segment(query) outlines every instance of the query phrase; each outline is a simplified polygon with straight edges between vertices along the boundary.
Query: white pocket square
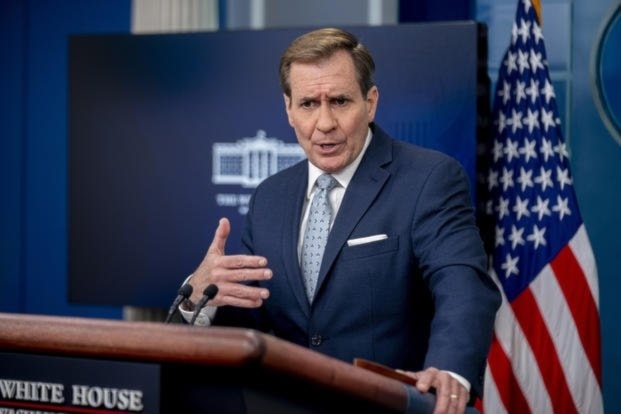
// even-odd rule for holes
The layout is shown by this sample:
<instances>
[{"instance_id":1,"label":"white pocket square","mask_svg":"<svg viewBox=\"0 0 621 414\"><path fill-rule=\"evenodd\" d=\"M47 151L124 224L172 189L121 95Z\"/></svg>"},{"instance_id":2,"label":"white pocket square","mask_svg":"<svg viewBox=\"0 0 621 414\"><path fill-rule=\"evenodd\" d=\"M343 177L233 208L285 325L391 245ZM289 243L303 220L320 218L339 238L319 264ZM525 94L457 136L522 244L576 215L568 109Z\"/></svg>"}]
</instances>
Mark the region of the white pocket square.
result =
<instances>
[{"instance_id":1,"label":"white pocket square","mask_svg":"<svg viewBox=\"0 0 621 414\"><path fill-rule=\"evenodd\" d=\"M374 235L360 238L351 239L347 241L347 245L350 246L354 246L373 242L386 239L388 238L386 234L376 234L378 235Z\"/></svg>"}]
</instances>

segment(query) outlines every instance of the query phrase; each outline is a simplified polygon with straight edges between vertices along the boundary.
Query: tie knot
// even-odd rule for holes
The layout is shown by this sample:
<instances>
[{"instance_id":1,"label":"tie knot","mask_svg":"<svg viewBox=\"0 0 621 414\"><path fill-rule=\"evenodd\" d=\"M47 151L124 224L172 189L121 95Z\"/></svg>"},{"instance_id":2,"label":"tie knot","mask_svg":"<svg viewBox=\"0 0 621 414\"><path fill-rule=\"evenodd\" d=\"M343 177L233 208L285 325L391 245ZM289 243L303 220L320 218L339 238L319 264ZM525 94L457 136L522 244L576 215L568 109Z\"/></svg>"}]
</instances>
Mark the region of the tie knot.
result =
<instances>
[{"instance_id":1,"label":"tie knot","mask_svg":"<svg viewBox=\"0 0 621 414\"><path fill-rule=\"evenodd\" d=\"M334 177L328 174L323 174L317 178L317 185L319 189L326 190L330 190L335 187L338 183Z\"/></svg>"}]
</instances>

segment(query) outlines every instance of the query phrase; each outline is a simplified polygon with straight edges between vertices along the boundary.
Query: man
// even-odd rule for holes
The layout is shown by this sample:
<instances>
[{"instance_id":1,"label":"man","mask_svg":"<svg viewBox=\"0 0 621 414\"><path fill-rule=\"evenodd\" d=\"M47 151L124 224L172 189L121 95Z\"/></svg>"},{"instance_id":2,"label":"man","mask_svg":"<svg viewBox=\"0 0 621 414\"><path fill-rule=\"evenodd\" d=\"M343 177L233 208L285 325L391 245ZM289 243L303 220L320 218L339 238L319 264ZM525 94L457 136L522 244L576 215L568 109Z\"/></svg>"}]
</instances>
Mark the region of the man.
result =
<instances>
[{"instance_id":1,"label":"man","mask_svg":"<svg viewBox=\"0 0 621 414\"><path fill-rule=\"evenodd\" d=\"M436 412L463 412L471 396L480 395L485 362L500 297L495 285L486 273L486 258L474 219L467 175L456 161L445 155L392 139L373 123L380 93L373 83L374 62L368 50L351 34L337 29L320 29L295 39L281 58L280 71L286 114L308 159L263 181L252 197L242 240L248 255L225 255L225 245L231 229L228 220L221 219L205 258L188 282L195 288L191 301L197 303L205 286L214 282L220 289L200 323L250 326L348 362L357 357L370 359L408 372L418 380L417 388L424 393L434 387L437 399ZM315 237L314 198L327 197L327 244L317 252L304 240ZM330 179L333 189L318 188L318 183ZM310 255L318 257L315 273ZM184 318L192 314L185 309Z\"/></svg>"}]
</instances>

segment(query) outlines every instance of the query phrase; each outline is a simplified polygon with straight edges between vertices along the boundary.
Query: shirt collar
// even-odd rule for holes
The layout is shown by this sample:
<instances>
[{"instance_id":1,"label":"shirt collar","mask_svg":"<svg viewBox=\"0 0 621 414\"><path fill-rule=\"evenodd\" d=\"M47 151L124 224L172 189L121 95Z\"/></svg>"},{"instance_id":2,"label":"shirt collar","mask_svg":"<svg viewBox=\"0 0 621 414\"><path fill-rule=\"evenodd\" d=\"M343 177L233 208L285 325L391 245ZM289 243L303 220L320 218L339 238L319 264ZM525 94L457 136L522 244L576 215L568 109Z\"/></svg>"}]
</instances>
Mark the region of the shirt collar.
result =
<instances>
[{"instance_id":1,"label":"shirt collar","mask_svg":"<svg viewBox=\"0 0 621 414\"><path fill-rule=\"evenodd\" d=\"M346 189L349 184L361 161L369 145L372 138L372 130L369 128L362 151L359 154L354 161L338 172L331 174L337 181L342 188ZM306 196L309 200L318 177L325 173L309 161L308 162L308 180Z\"/></svg>"}]
</instances>

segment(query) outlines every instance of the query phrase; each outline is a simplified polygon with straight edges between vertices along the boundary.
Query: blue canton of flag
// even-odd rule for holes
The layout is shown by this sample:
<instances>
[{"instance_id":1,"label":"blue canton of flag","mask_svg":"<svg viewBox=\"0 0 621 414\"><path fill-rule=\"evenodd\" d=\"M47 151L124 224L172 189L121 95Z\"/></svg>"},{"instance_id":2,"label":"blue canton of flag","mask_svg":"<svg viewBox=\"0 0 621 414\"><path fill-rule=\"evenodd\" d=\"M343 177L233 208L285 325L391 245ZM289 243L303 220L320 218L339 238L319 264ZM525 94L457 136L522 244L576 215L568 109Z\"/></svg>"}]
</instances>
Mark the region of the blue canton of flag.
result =
<instances>
[{"instance_id":1,"label":"blue canton of flag","mask_svg":"<svg viewBox=\"0 0 621 414\"><path fill-rule=\"evenodd\" d=\"M568 161L568 152L562 137L555 93L549 78L542 32L534 17L534 10L529 2L524 2L528 7L520 6L513 26L511 44L504 57L494 99L493 158L487 177L489 200L486 206L487 214L493 215L496 222L493 265L510 302L519 294L572 237L582 222L577 208Z\"/></svg>"}]
</instances>

